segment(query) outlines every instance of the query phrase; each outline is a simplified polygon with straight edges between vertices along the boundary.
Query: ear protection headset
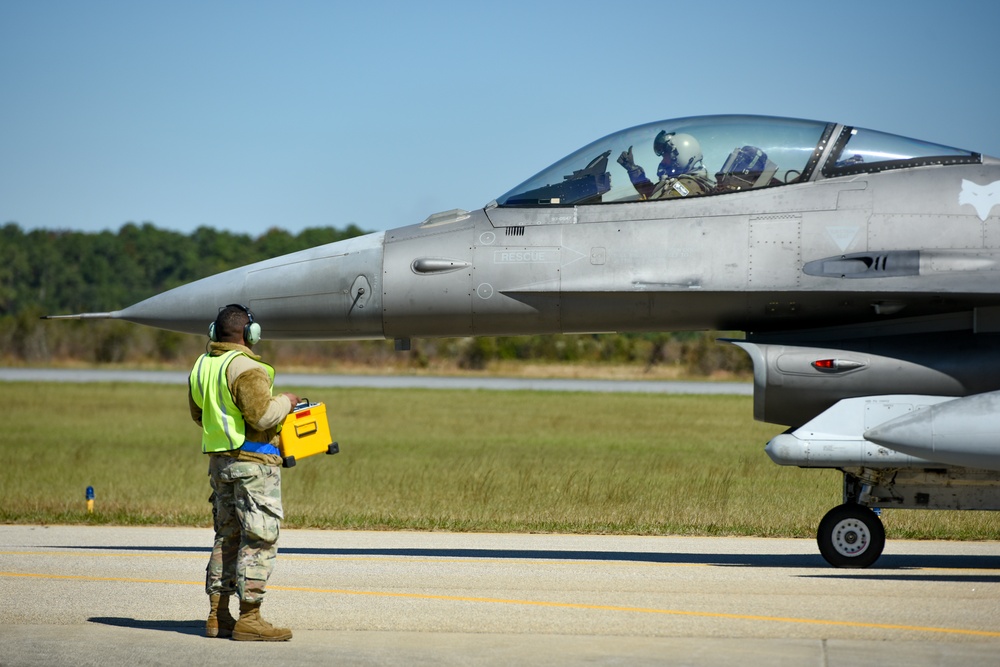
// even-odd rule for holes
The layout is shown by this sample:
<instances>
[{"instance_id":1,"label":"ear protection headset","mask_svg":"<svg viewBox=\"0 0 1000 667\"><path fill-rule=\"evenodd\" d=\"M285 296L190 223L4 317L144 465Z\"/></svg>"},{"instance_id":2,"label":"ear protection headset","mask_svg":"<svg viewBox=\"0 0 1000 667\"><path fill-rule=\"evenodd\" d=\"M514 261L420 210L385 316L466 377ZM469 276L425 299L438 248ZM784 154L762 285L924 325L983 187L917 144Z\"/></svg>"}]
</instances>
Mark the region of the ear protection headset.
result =
<instances>
[{"instance_id":1,"label":"ear protection headset","mask_svg":"<svg viewBox=\"0 0 1000 667\"><path fill-rule=\"evenodd\" d=\"M219 309L219 315L228 308L237 308L245 312L249 320L243 330L243 338L246 343L251 346L260 341L262 332L260 324L255 322L252 312L246 307L240 304L230 304ZM209 337L211 341L218 342L217 331L219 320L217 315L216 320L211 323L209 327Z\"/></svg>"}]
</instances>

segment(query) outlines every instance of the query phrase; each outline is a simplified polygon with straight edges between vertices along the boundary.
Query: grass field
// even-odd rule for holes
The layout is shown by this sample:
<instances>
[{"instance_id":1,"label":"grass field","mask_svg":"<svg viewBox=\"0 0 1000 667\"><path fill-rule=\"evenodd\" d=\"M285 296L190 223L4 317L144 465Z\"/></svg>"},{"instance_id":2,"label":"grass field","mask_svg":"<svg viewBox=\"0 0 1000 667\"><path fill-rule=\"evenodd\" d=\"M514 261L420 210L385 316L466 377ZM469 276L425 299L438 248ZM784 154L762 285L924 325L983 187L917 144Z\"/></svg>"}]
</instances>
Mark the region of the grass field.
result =
<instances>
[{"instance_id":1,"label":"grass field","mask_svg":"<svg viewBox=\"0 0 1000 667\"><path fill-rule=\"evenodd\" d=\"M283 387L326 403L341 454L308 458L283 473L286 527L659 534L725 534L812 537L823 513L840 502L840 473L777 467L763 454L763 444L783 428L752 421L750 397L420 390L324 389ZM200 430L189 418L184 387L160 385L9 383L0 385L0 400L10 418L2 446L8 463L0 469L0 522L209 525L207 460L200 452ZM888 538L1000 539L996 513L884 511ZM96 489L95 513L86 513L85 487Z\"/></svg>"}]
</instances>

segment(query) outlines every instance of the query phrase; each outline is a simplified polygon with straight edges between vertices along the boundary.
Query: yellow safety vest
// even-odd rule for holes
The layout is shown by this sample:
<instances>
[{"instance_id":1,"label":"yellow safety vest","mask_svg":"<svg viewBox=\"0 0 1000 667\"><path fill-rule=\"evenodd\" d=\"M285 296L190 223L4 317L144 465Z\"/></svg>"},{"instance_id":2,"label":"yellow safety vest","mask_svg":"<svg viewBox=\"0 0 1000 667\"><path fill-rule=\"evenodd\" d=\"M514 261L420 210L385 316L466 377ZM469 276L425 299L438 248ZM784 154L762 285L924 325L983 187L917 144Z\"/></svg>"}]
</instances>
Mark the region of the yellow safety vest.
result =
<instances>
[{"instance_id":1,"label":"yellow safety vest","mask_svg":"<svg viewBox=\"0 0 1000 667\"><path fill-rule=\"evenodd\" d=\"M227 369L231 362L238 356L245 353L237 349L218 356L204 354L197 361L189 377L190 391L195 403L202 409L202 420L203 428L202 447L203 453L217 453L235 450L243 446L246 441L246 428L245 421L234 400L227 381ZM268 365L258 362L267 370L272 387L274 379L274 369Z\"/></svg>"}]
</instances>

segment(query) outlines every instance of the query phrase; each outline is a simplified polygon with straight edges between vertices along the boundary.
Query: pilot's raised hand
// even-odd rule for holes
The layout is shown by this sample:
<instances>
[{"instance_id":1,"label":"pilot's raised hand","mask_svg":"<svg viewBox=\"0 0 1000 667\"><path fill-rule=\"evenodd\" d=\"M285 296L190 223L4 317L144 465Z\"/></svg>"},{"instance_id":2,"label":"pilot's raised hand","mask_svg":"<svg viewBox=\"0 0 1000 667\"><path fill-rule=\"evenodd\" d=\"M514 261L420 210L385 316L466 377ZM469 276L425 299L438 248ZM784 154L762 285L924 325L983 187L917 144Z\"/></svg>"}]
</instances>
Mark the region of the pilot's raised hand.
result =
<instances>
[{"instance_id":1,"label":"pilot's raised hand","mask_svg":"<svg viewBox=\"0 0 1000 667\"><path fill-rule=\"evenodd\" d=\"M630 173L638 168L634 161L632 150L633 146L630 146L627 151L623 151L616 161Z\"/></svg>"}]
</instances>

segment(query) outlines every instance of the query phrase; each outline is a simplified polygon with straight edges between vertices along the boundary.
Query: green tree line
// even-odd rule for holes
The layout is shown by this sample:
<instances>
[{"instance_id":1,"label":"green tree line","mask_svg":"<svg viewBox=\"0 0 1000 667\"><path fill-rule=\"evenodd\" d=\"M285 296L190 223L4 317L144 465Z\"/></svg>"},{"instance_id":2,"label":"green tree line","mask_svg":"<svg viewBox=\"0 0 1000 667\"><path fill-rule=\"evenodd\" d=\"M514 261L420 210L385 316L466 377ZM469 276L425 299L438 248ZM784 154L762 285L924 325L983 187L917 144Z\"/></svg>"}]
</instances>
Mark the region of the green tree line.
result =
<instances>
[{"instance_id":1,"label":"green tree line","mask_svg":"<svg viewBox=\"0 0 1000 667\"><path fill-rule=\"evenodd\" d=\"M360 235L364 232L353 225L342 231L331 227L306 229L296 235L275 228L258 237L201 227L188 235L160 229L149 223L123 225L117 233L106 231L96 233L42 230L23 231L17 224L9 223L0 228L0 316L15 316L26 311L38 309L51 313L104 311L118 309L185 283L242 265L295 251Z\"/></svg>"},{"instance_id":2,"label":"green tree line","mask_svg":"<svg viewBox=\"0 0 1000 667\"><path fill-rule=\"evenodd\" d=\"M201 227L189 234L160 229L149 223L124 225L117 231L87 232L60 230L26 230L12 222L0 227L0 364L73 363L184 364L204 348L203 338L147 328L119 321L42 321L42 315L116 310L191 281L257 261L364 234L357 226L310 228L294 234L274 227L259 237ZM682 375L710 375L718 372L746 374L750 367L746 355L734 347L715 344L715 332L686 333L496 337L414 341L410 354L393 353L392 342L263 342L261 351L277 363L307 367L342 364L430 368L447 366L480 371L495 362L554 362L638 365L645 368L675 366Z\"/></svg>"}]
</instances>

